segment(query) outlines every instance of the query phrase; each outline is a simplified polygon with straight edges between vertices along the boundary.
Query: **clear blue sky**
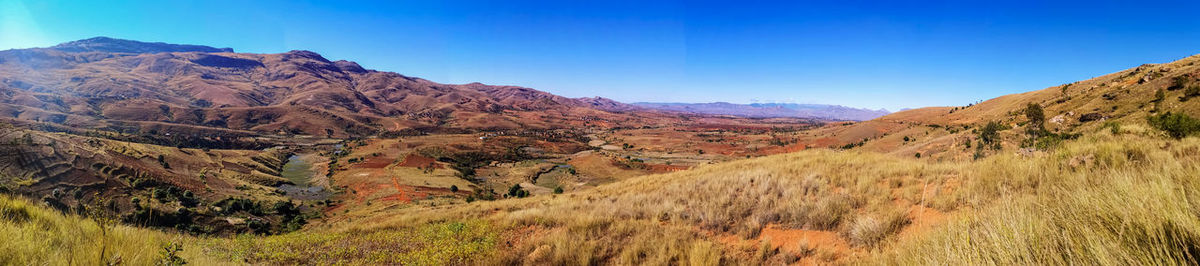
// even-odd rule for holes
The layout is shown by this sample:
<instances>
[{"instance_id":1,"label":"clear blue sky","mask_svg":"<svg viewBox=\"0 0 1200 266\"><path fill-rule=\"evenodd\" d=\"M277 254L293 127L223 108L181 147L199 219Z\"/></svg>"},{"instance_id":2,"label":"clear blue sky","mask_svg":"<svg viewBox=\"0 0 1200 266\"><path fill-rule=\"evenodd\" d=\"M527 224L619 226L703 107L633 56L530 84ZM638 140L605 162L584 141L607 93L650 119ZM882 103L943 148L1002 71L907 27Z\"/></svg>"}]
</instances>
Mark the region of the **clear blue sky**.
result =
<instances>
[{"instance_id":1,"label":"clear blue sky","mask_svg":"<svg viewBox=\"0 0 1200 266\"><path fill-rule=\"evenodd\" d=\"M530 87L570 97L601 96L623 101L821 103L894 110L907 107L958 105L1006 94L1034 90L1117 71L1144 63L1161 63L1200 53L1200 19L1195 16L1200 1L1084 1L1070 2L1032 1L791 1L781 2L737 1L720 2L638 1L454 1L350 3L326 2L240 1L42 1L0 0L0 49L38 47L95 36L231 47L240 52L275 53L296 49L317 51L328 58L354 60L367 67L448 83L478 82Z\"/></svg>"}]
</instances>

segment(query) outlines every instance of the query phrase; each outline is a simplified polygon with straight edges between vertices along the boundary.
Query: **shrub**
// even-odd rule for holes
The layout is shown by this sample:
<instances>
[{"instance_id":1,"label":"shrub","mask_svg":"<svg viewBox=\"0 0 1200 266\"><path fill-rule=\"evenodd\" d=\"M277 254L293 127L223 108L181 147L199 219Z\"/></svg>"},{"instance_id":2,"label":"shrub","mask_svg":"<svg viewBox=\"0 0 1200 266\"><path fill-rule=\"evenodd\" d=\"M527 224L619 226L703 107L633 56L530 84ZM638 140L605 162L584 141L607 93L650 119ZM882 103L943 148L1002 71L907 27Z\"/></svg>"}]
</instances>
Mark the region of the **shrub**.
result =
<instances>
[{"instance_id":1,"label":"shrub","mask_svg":"<svg viewBox=\"0 0 1200 266\"><path fill-rule=\"evenodd\" d=\"M161 203L165 203L169 201L169 196L166 190L157 188L154 188L151 193L153 198L157 200Z\"/></svg>"},{"instance_id":2,"label":"shrub","mask_svg":"<svg viewBox=\"0 0 1200 266\"><path fill-rule=\"evenodd\" d=\"M982 144L992 144L994 149L1000 149L999 135L999 131L1008 129L1008 127L996 121L990 121L980 130L979 134L979 138ZM984 147L980 144L980 148Z\"/></svg>"},{"instance_id":3,"label":"shrub","mask_svg":"<svg viewBox=\"0 0 1200 266\"><path fill-rule=\"evenodd\" d=\"M1172 85L1166 89L1172 91L1184 88L1187 84L1189 80L1186 76L1178 76L1173 79Z\"/></svg>"},{"instance_id":4,"label":"shrub","mask_svg":"<svg viewBox=\"0 0 1200 266\"><path fill-rule=\"evenodd\" d=\"M1186 101L1192 97L1200 96L1200 86L1191 86L1186 88L1182 97L1180 97L1180 101Z\"/></svg>"},{"instance_id":5,"label":"shrub","mask_svg":"<svg viewBox=\"0 0 1200 266\"><path fill-rule=\"evenodd\" d=\"M506 194L510 197L524 198L530 195L528 191L523 189L519 184L514 184L511 188L510 186L508 193Z\"/></svg>"},{"instance_id":6,"label":"shrub","mask_svg":"<svg viewBox=\"0 0 1200 266\"><path fill-rule=\"evenodd\" d=\"M159 254L159 259L156 263L156 265L171 265L169 266L183 265L187 264L187 261L180 257L178 253L183 250L181 245L177 243L169 242L162 247L162 249Z\"/></svg>"},{"instance_id":7,"label":"shrub","mask_svg":"<svg viewBox=\"0 0 1200 266\"><path fill-rule=\"evenodd\" d=\"M1164 131L1171 137L1178 139L1200 132L1200 121L1185 114L1168 112L1166 113L1154 116L1149 116L1147 119L1149 124L1153 127Z\"/></svg>"},{"instance_id":8,"label":"shrub","mask_svg":"<svg viewBox=\"0 0 1200 266\"><path fill-rule=\"evenodd\" d=\"M560 186L556 186L554 190L554 194L560 194L564 193L564 189Z\"/></svg>"},{"instance_id":9,"label":"shrub","mask_svg":"<svg viewBox=\"0 0 1200 266\"><path fill-rule=\"evenodd\" d=\"M170 169L170 168L169 164L165 161L165 159L164 155L161 155L161 154L157 156L157 160L160 165L164 168L166 169Z\"/></svg>"}]
</instances>

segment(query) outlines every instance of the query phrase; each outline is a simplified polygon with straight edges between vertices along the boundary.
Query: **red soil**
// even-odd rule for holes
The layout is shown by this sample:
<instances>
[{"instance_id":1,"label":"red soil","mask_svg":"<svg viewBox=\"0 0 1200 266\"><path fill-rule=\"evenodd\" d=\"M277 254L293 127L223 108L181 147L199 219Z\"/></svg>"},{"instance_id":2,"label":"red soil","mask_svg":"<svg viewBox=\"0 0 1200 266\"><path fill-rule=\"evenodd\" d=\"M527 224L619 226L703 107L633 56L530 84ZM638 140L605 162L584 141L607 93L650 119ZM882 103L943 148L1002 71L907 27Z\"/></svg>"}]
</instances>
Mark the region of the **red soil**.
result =
<instances>
[{"instance_id":1,"label":"red soil","mask_svg":"<svg viewBox=\"0 0 1200 266\"><path fill-rule=\"evenodd\" d=\"M435 168L439 169L444 168L442 165L437 163L435 159L419 155L414 153L410 153L397 165L404 167L426 167L431 165Z\"/></svg>"},{"instance_id":2,"label":"red soil","mask_svg":"<svg viewBox=\"0 0 1200 266\"><path fill-rule=\"evenodd\" d=\"M460 194L466 193L462 190L457 193L453 192L450 189L419 186L401 185L397 178L392 178L392 186L398 193L382 198L382 200L392 200L407 203L411 202L416 199L423 199L432 196L438 196Z\"/></svg>"}]
</instances>

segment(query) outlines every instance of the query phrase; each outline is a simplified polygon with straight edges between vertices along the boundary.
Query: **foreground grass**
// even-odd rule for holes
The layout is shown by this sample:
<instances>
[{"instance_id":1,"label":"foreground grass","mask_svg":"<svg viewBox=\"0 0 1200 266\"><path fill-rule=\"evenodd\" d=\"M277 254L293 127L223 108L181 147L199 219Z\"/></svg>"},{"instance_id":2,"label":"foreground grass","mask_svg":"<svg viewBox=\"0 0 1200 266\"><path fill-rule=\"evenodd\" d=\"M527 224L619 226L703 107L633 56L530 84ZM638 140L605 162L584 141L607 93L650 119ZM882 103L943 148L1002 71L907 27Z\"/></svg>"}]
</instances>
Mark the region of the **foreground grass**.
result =
<instances>
[{"instance_id":1,"label":"foreground grass","mask_svg":"<svg viewBox=\"0 0 1200 266\"><path fill-rule=\"evenodd\" d=\"M103 225L91 220L72 215L66 215L26 200L0 194L0 240L0 265L104 265L108 264L151 265L164 261L169 257L163 248L172 243L180 244L182 249L174 254L189 262L210 265L222 263L206 259L199 255L195 247L186 243L193 242L191 238L154 230L120 225Z\"/></svg>"},{"instance_id":2,"label":"foreground grass","mask_svg":"<svg viewBox=\"0 0 1200 266\"><path fill-rule=\"evenodd\" d=\"M288 264L348 264L352 265L373 264L434 265L461 264L484 257L496 246L497 234L488 223L476 220L464 222L450 222L422 225L410 228L356 232L327 233L323 232L309 232L263 237L245 235L232 239L212 239L204 244L205 250L214 255L223 255L234 261L265 262Z\"/></svg>"},{"instance_id":3,"label":"foreground grass","mask_svg":"<svg viewBox=\"0 0 1200 266\"><path fill-rule=\"evenodd\" d=\"M897 264L1076 264L1101 265L1194 265L1200 263L1200 171L1196 160L1200 159L1200 145L1195 138L1178 142L1135 138L1117 138L1122 141L1079 143L1060 149L1045 160L1021 161L1003 160L1003 168L1015 171L1004 175L988 176L976 182L977 190L998 191L1001 195L986 204L922 238L897 243L895 250L879 254L881 261ZM995 172L1002 165L994 165L988 173Z\"/></svg>"}]
</instances>

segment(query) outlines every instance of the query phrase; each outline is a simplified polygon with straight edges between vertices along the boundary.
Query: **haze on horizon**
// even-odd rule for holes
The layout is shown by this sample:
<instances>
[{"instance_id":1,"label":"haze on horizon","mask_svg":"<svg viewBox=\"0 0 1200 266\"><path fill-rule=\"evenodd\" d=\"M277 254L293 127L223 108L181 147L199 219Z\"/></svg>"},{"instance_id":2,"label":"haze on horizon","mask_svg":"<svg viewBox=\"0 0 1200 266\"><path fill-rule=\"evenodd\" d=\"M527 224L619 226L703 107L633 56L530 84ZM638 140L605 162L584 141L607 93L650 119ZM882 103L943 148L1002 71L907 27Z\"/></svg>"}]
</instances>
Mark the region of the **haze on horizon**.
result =
<instances>
[{"instance_id":1,"label":"haze on horizon","mask_svg":"<svg viewBox=\"0 0 1200 266\"><path fill-rule=\"evenodd\" d=\"M182 43L234 48L237 52L276 53L292 50L312 50L329 58L356 61L365 67L448 83L481 83L524 86L570 97L602 96L625 102L788 102L830 104L895 111L902 108L961 105L1006 94L1035 90L1109 73L1147 63L1167 62L1200 52L1200 23L1189 14L1199 3L1186 1L1134 2L1110 1L1008 1L1001 3L962 1L937 1L920 6L886 1L857 1L833 3L760 3L737 5L698 1L571 3L557 1L357 3L262 1L248 4L234 1L172 2L115 1L100 2L0 0L0 49L43 47L63 42L100 36L155 42Z\"/></svg>"}]
</instances>

